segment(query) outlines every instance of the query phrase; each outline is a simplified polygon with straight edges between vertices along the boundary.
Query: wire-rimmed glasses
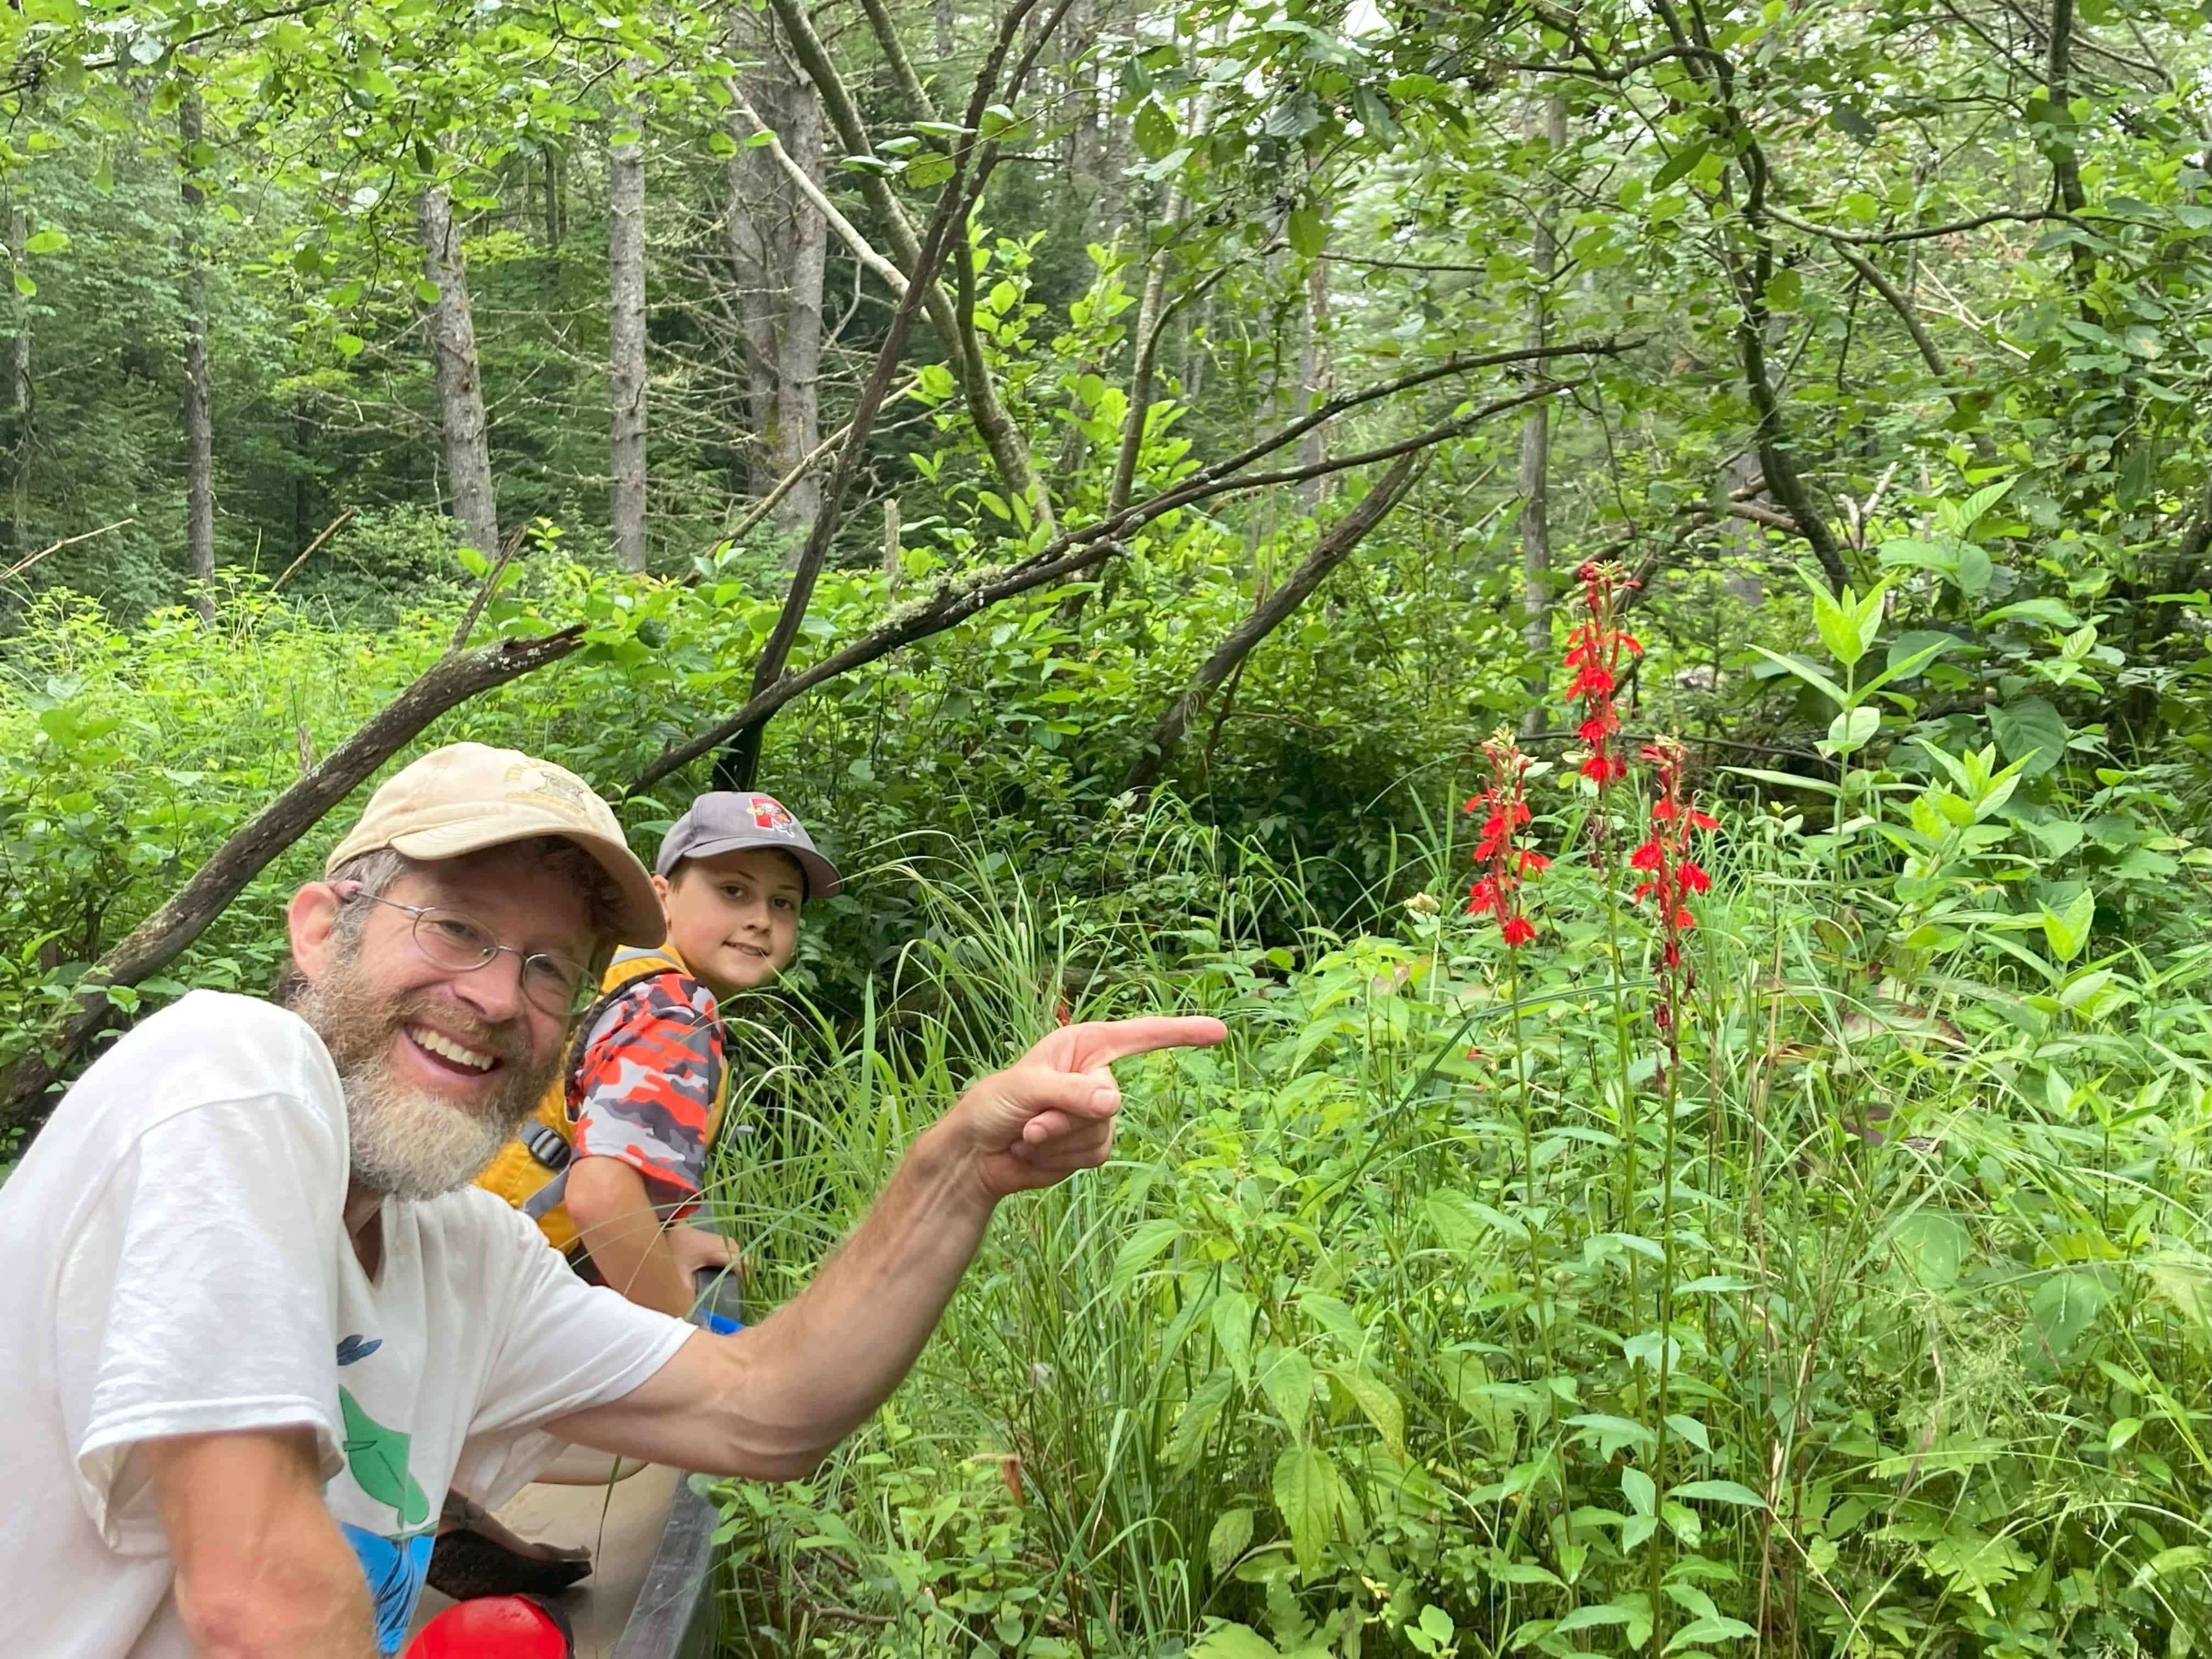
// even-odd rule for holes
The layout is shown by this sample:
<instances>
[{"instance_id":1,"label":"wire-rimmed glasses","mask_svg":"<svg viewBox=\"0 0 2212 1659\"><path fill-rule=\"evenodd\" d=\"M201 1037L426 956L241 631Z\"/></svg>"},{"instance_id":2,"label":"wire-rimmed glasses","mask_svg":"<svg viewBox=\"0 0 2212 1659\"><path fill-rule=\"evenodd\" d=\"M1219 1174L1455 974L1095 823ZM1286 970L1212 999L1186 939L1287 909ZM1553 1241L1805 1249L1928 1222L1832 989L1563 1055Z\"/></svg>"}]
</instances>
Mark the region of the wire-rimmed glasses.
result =
<instances>
[{"instance_id":1,"label":"wire-rimmed glasses","mask_svg":"<svg viewBox=\"0 0 2212 1659\"><path fill-rule=\"evenodd\" d=\"M367 900L410 915L413 942L428 960L447 969L465 972L481 969L503 953L517 956L521 964L521 992L539 1011L563 1020L583 1010L597 988L587 964L557 953L522 951L501 941L484 924L460 911L446 907L410 905L361 891L357 883L336 884L343 900Z\"/></svg>"}]
</instances>

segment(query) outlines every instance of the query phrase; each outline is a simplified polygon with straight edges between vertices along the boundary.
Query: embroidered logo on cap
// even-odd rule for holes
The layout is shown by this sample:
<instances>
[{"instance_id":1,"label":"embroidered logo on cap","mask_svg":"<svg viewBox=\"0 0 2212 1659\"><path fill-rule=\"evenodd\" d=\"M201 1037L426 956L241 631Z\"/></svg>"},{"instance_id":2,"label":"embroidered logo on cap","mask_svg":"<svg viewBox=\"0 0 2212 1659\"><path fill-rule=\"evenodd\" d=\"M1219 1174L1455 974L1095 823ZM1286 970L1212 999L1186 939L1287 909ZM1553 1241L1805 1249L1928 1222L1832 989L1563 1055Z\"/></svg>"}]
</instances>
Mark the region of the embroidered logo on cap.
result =
<instances>
[{"instance_id":1,"label":"embroidered logo on cap","mask_svg":"<svg viewBox=\"0 0 2212 1659\"><path fill-rule=\"evenodd\" d=\"M582 781L569 774L550 768L516 763L507 768L503 780L509 787L509 799L547 799L559 805L586 811L604 805Z\"/></svg>"},{"instance_id":2,"label":"embroidered logo on cap","mask_svg":"<svg viewBox=\"0 0 2212 1659\"><path fill-rule=\"evenodd\" d=\"M748 797L748 807L757 828L787 836L798 831L799 826L793 815L777 800L764 794L756 793Z\"/></svg>"}]
</instances>

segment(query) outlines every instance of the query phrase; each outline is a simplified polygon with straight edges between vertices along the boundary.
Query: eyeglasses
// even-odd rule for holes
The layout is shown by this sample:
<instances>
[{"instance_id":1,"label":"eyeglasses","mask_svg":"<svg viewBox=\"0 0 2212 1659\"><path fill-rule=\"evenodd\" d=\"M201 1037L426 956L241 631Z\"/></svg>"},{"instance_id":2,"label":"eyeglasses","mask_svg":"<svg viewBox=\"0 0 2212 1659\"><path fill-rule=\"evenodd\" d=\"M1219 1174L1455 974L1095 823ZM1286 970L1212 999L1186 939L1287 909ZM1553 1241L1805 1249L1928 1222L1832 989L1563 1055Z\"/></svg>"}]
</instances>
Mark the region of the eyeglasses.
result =
<instances>
[{"instance_id":1,"label":"eyeglasses","mask_svg":"<svg viewBox=\"0 0 2212 1659\"><path fill-rule=\"evenodd\" d=\"M486 926L463 913L447 908L414 906L362 892L356 883L336 884L343 901L364 900L406 913L412 917L411 933L415 945L428 959L444 969L465 972L483 969L502 953L515 955L521 962L521 992L542 1012L563 1020L581 1011L592 1000L596 987L587 965L568 957L545 952L524 953L501 942Z\"/></svg>"}]
</instances>

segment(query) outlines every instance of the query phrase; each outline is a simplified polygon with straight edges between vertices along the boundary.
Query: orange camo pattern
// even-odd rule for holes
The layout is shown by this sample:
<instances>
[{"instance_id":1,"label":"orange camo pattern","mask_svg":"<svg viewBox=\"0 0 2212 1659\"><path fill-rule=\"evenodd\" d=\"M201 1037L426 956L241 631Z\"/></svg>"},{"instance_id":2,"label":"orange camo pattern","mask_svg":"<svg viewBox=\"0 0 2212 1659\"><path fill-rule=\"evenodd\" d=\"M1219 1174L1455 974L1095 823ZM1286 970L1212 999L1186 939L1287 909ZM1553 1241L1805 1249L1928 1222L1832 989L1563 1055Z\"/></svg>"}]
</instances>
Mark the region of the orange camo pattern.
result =
<instances>
[{"instance_id":1,"label":"orange camo pattern","mask_svg":"<svg viewBox=\"0 0 2212 1659\"><path fill-rule=\"evenodd\" d=\"M679 1217L694 1208L702 1188L725 1055L712 993L690 975L668 971L637 980L597 1020L571 1081L569 1097L577 1156L611 1156L632 1165L644 1176L667 1212Z\"/></svg>"}]
</instances>

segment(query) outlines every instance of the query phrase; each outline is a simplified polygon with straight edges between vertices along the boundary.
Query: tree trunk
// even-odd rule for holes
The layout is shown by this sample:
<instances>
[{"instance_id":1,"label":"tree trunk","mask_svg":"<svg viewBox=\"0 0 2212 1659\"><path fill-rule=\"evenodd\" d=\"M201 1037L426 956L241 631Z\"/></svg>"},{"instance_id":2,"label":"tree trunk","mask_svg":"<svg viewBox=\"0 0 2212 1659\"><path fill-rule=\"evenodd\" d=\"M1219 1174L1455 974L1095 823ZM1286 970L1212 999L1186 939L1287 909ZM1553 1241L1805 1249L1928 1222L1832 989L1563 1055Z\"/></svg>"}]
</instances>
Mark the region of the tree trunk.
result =
<instances>
[{"instance_id":1,"label":"tree trunk","mask_svg":"<svg viewBox=\"0 0 2212 1659\"><path fill-rule=\"evenodd\" d=\"M819 442L819 371L823 331L823 300L828 231L825 220L793 185L783 192L788 212L784 222L782 299L776 331L773 440L770 448L772 469L780 478L800 465ZM788 124L784 131L785 148L817 187L824 183L822 107L814 88L799 76L786 73L784 89ZM821 507L819 475L809 471L787 492L775 515L787 532L802 532L811 526Z\"/></svg>"},{"instance_id":2,"label":"tree trunk","mask_svg":"<svg viewBox=\"0 0 2212 1659\"><path fill-rule=\"evenodd\" d=\"M1150 787L1193 721L1216 690L1244 662L1252 651L1301 605L1401 500L1421 465L1422 451L1403 453L1364 499L1322 536L1308 556L1285 582L1266 596L1224 639L1199 671L1191 685L1164 710L1121 783L1124 793Z\"/></svg>"},{"instance_id":3,"label":"tree trunk","mask_svg":"<svg viewBox=\"0 0 2212 1659\"><path fill-rule=\"evenodd\" d=\"M1330 274L1327 257L1316 254L1310 263L1304 286L1304 311L1300 353L1298 416L1319 405L1328 396L1330 367L1327 337ZM1301 439L1297 453L1299 465L1309 465L1319 461L1325 451L1325 431L1318 427ZM1293 497L1298 513L1309 515L1320 502L1325 479L1318 477L1299 486Z\"/></svg>"},{"instance_id":4,"label":"tree trunk","mask_svg":"<svg viewBox=\"0 0 2212 1659\"><path fill-rule=\"evenodd\" d=\"M12 423L10 497L8 550L11 558L18 556L25 540L32 441L33 375L29 305L27 298L16 290L13 295L12 374L10 406ZM28 234L28 214L20 204L10 210L9 246L12 270L21 270Z\"/></svg>"},{"instance_id":5,"label":"tree trunk","mask_svg":"<svg viewBox=\"0 0 2212 1659\"><path fill-rule=\"evenodd\" d=\"M1552 563L1548 484L1550 461L1549 399L1534 402L1522 419L1517 489L1522 504L1520 520L1525 646L1528 659L1524 687L1529 700L1520 726L1524 738L1545 730L1551 635L1549 575ZM1557 270L1558 251L1553 204L1547 198L1539 204L1532 228L1531 264L1537 283L1528 305L1528 344L1540 348L1548 343L1549 282ZM1565 97L1555 92L1544 96L1531 112L1534 133L1546 141L1547 164L1557 166L1565 144Z\"/></svg>"},{"instance_id":6,"label":"tree trunk","mask_svg":"<svg viewBox=\"0 0 2212 1659\"><path fill-rule=\"evenodd\" d=\"M2054 186L2066 212L2079 215L2087 204L2075 146L2075 130L2071 109L2071 35L2075 9L2075 0L2052 0L2046 58L2046 89L2053 106L2052 119L2057 129L2049 152ZM2091 251L2075 240L2068 246L2072 283L2077 292L2086 290L2094 278L2095 259Z\"/></svg>"},{"instance_id":7,"label":"tree trunk","mask_svg":"<svg viewBox=\"0 0 2212 1659\"><path fill-rule=\"evenodd\" d=\"M186 93L178 108L183 213L179 238L185 319L183 422L185 442L186 540L192 605L205 622L215 621L211 406L208 355L208 309L203 191L197 181L199 148L203 141L202 105L197 91Z\"/></svg>"},{"instance_id":8,"label":"tree trunk","mask_svg":"<svg viewBox=\"0 0 2212 1659\"><path fill-rule=\"evenodd\" d=\"M941 70L950 63L957 48L955 32L955 8L953 0L933 0L933 9L935 54Z\"/></svg>"},{"instance_id":9,"label":"tree trunk","mask_svg":"<svg viewBox=\"0 0 2212 1659\"><path fill-rule=\"evenodd\" d=\"M623 107L614 117L623 130L608 147L609 228L608 231L610 390L610 516L613 551L623 568L641 574L647 568L647 399L645 264L645 164L642 133L642 107Z\"/></svg>"},{"instance_id":10,"label":"tree trunk","mask_svg":"<svg viewBox=\"0 0 2212 1659\"><path fill-rule=\"evenodd\" d=\"M488 557L496 557L501 547L496 504L489 456L488 424L480 381L476 338L459 235L453 219L449 193L445 185L433 185L423 191L418 203L418 224L426 254L425 274L439 291L427 319L440 401L444 457L454 517L460 522L464 543Z\"/></svg>"},{"instance_id":11,"label":"tree trunk","mask_svg":"<svg viewBox=\"0 0 2212 1659\"><path fill-rule=\"evenodd\" d=\"M562 246L565 233L565 173L561 154L557 149L549 148L544 153L544 240L548 253L557 253Z\"/></svg>"}]
</instances>

